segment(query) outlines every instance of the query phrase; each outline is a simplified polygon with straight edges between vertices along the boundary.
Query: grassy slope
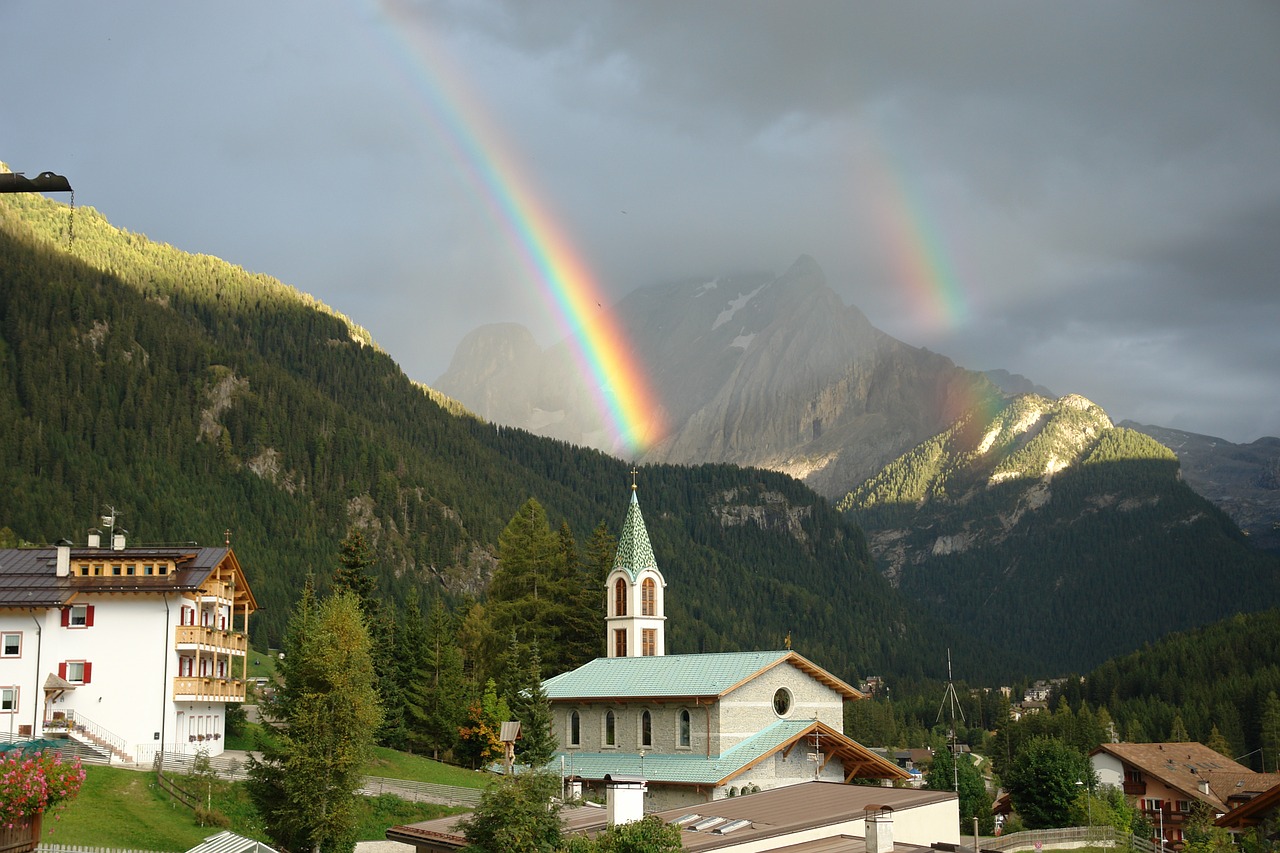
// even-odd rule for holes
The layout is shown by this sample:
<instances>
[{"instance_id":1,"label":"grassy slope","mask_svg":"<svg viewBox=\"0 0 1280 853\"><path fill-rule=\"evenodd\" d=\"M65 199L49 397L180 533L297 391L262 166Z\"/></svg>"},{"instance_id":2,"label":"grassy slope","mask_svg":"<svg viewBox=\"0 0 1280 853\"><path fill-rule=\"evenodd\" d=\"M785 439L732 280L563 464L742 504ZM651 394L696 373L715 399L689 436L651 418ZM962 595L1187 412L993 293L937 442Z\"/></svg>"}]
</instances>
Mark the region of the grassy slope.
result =
<instances>
[{"instance_id":1,"label":"grassy slope","mask_svg":"<svg viewBox=\"0 0 1280 853\"><path fill-rule=\"evenodd\" d=\"M47 822L45 840L49 843L159 851L185 851L220 831L220 827L198 826L191 812L170 799L156 784L154 774L121 769L94 766L86 768L86 779L79 796L64 809L56 820ZM357 840L382 840L388 826L430 819L459 811L432 804L407 802L388 795L360 800L365 805ZM213 807L231 819L231 829L240 834L269 842L240 783L221 783L212 796Z\"/></svg>"}]
</instances>

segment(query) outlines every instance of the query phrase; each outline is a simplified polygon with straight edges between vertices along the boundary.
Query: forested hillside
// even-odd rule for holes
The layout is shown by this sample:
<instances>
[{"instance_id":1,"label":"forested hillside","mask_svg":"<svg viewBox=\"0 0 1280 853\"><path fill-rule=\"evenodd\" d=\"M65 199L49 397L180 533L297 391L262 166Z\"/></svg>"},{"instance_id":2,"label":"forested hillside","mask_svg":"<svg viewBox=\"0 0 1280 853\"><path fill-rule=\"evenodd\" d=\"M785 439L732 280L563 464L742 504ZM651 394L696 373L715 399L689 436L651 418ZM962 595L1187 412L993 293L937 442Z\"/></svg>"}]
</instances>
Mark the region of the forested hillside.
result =
<instances>
[{"instance_id":1,"label":"forested hillside","mask_svg":"<svg viewBox=\"0 0 1280 853\"><path fill-rule=\"evenodd\" d=\"M1272 609L1261 612L1237 615L1193 631L1175 633L1129 654L1107 661L1080 680L1071 678L1061 689L1055 702L1064 698L1075 708L1082 699L1094 708L1106 707L1118 727L1117 734L1128 741L1158 741L1170 738L1179 724L1190 739L1208 743L1216 730L1230 745L1233 756L1262 751L1246 763L1275 772L1280 764L1280 634L1280 610Z\"/></svg>"},{"instance_id":2,"label":"forested hillside","mask_svg":"<svg viewBox=\"0 0 1280 853\"><path fill-rule=\"evenodd\" d=\"M878 561L900 590L921 603L950 612L958 624L970 623L1007 647L1027 649L1052 672L1081 671L1172 631L1195 627L1243 610L1265 608L1280 599L1280 560L1253 548L1226 515L1182 483L1173 453L1141 433L1113 427L1102 409L1076 395L1053 401L1027 394L994 411L975 411L952 428L913 450L848 496L842 505L866 529Z\"/></svg>"},{"instance_id":3,"label":"forested hillside","mask_svg":"<svg viewBox=\"0 0 1280 853\"><path fill-rule=\"evenodd\" d=\"M131 543L231 539L264 610L252 622L255 644L275 645L308 573L324 588L336 564L340 540L357 528L371 545L378 597L398 603L413 589L456 605L482 597L496 567L498 535L531 496L545 508L550 523L584 542L602 520L615 530L625 512L630 463L451 412L415 383L352 322L285 285L208 256L190 255L114 228L91 207L76 210L71 240L69 209L38 196L0 198L0 523L31 543L83 537L108 503L121 512ZM1027 663L929 623L928 612L907 606L870 565L862 533L811 491L786 476L725 466L646 466L640 476L640 498L658 559L670 585L668 644L671 651L778 647L789 631L797 649L848 679L873 671L916 675L937 669L950 643L993 677Z\"/></svg>"}]
</instances>

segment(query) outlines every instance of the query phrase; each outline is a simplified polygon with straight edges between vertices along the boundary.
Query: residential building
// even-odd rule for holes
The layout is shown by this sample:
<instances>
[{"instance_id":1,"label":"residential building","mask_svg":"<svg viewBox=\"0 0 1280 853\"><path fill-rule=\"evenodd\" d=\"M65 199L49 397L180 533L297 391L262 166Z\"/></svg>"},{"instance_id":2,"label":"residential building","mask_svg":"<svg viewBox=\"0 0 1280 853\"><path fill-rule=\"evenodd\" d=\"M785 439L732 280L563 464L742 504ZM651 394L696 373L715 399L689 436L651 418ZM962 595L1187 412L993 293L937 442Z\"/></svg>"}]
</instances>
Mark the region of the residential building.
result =
<instances>
[{"instance_id":1,"label":"residential building","mask_svg":"<svg viewBox=\"0 0 1280 853\"><path fill-rule=\"evenodd\" d=\"M724 853L763 853L767 851L810 851L814 853L912 853L955 849L961 843L956 793L847 785L824 781L809 781L781 788L690 806L679 806L654 813L659 820L682 827L682 845L685 850ZM463 848L466 842L456 825L463 816L456 815L431 821L392 827L386 833L386 839L414 845L416 853L447 853ZM593 836L615 823L626 823L608 808L578 807L561 812L564 834Z\"/></svg>"},{"instance_id":2,"label":"residential building","mask_svg":"<svg viewBox=\"0 0 1280 853\"><path fill-rule=\"evenodd\" d=\"M645 780L648 811L683 806L819 779L846 782L855 778L908 779L910 774L843 734L843 702L861 700L862 693L792 650L666 655L665 636L666 584L654 557L634 486L607 587L608 656L545 681L558 748L554 764L576 782L602 791L606 777L624 775Z\"/></svg>"},{"instance_id":3,"label":"residential building","mask_svg":"<svg viewBox=\"0 0 1280 853\"><path fill-rule=\"evenodd\" d=\"M1228 828L1232 833L1239 834L1252 831L1257 834L1258 840L1265 844L1273 845L1280 840L1280 783L1266 791L1240 803L1218 818L1215 822L1216 826Z\"/></svg>"},{"instance_id":4,"label":"residential building","mask_svg":"<svg viewBox=\"0 0 1280 853\"><path fill-rule=\"evenodd\" d=\"M1197 742L1151 744L1103 743L1090 754L1091 765L1101 784L1122 789L1128 801L1152 821L1156 839L1175 849L1182 849L1185 822L1197 809L1206 808L1213 817L1221 816L1238 803L1242 803L1280 783L1280 775L1256 772Z\"/></svg>"},{"instance_id":5,"label":"residential building","mask_svg":"<svg viewBox=\"0 0 1280 853\"><path fill-rule=\"evenodd\" d=\"M91 743L115 760L149 762L157 749L189 753L202 748L215 755L223 751L226 703L244 701L247 672L247 625L257 605L232 548L188 546L127 547L123 533L113 534L110 547L103 547L101 534L91 530L86 546L78 548L64 541L53 547L0 550L0 738L69 736Z\"/></svg>"}]
</instances>

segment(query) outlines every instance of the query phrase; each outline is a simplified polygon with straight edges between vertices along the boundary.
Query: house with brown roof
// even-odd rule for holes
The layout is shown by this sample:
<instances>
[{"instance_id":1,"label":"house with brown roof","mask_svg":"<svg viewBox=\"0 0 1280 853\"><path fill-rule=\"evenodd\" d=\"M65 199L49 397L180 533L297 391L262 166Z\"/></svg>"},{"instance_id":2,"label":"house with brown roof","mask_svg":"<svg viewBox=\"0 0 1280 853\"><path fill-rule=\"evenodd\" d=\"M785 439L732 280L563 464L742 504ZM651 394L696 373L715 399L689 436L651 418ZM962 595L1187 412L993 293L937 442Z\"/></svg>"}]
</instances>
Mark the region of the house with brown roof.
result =
<instances>
[{"instance_id":1,"label":"house with brown roof","mask_svg":"<svg viewBox=\"0 0 1280 853\"><path fill-rule=\"evenodd\" d=\"M194 546L128 547L123 534L116 531L105 548L100 533L92 530L84 548L64 541L54 547L0 549L0 739L69 737L86 742L113 760L150 763L156 751L222 753L226 703L244 701L247 676L247 625L257 605L232 548Z\"/></svg>"},{"instance_id":2,"label":"house with brown roof","mask_svg":"<svg viewBox=\"0 0 1280 853\"><path fill-rule=\"evenodd\" d=\"M1280 783L1266 791L1238 804L1215 821L1216 826L1223 827L1237 834L1254 831L1258 834L1259 840L1273 844L1280 840Z\"/></svg>"},{"instance_id":3,"label":"house with brown roof","mask_svg":"<svg viewBox=\"0 0 1280 853\"><path fill-rule=\"evenodd\" d=\"M1204 803L1216 817L1280 783L1280 775L1258 773L1197 742L1155 744L1107 743L1101 745L1090 754L1091 763L1100 783L1122 789L1130 802L1151 820L1158 839L1163 838L1169 846L1180 849L1183 843L1184 825L1198 803Z\"/></svg>"}]
</instances>

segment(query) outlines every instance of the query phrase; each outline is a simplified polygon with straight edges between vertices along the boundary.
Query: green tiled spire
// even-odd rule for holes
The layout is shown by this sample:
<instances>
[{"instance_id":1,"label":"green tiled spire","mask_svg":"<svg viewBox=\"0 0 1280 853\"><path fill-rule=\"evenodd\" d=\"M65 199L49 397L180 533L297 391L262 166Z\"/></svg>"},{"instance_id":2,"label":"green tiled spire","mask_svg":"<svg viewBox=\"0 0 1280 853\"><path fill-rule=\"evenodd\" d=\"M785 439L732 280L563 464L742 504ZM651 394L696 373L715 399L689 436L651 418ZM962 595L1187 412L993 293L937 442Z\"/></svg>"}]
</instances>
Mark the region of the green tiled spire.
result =
<instances>
[{"instance_id":1,"label":"green tiled spire","mask_svg":"<svg viewBox=\"0 0 1280 853\"><path fill-rule=\"evenodd\" d=\"M635 484L633 483L630 503L620 536L613 566L614 570L625 569L634 581L644 568L659 571L639 506Z\"/></svg>"}]
</instances>

